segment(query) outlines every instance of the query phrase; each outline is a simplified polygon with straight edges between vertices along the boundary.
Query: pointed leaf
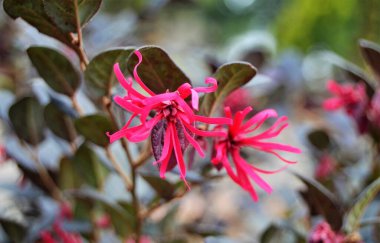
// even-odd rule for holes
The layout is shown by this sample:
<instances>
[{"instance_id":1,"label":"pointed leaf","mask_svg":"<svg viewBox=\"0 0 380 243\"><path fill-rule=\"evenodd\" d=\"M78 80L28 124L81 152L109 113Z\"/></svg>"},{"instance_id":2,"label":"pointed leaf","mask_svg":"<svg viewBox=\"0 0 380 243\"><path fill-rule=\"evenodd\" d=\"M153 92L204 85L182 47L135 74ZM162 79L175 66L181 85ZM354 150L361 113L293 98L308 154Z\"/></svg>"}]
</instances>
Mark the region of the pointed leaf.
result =
<instances>
[{"instance_id":1,"label":"pointed leaf","mask_svg":"<svg viewBox=\"0 0 380 243\"><path fill-rule=\"evenodd\" d=\"M354 204L348 212L345 218L344 227L345 231L349 233L351 233L357 231L359 227L361 218L369 204L374 200L375 196L379 193L380 189L380 178L379 178L373 182L368 186L365 188L363 192L359 195Z\"/></svg>"},{"instance_id":2,"label":"pointed leaf","mask_svg":"<svg viewBox=\"0 0 380 243\"><path fill-rule=\"evenodd\" d=\"M34 66L37 70L39 74L46 82L52 89L59 93L61 93L69 96L73 96L80 83L80 79L79 75L69 60L63 55L56 50L45 47L30 47L27 51L29 57Z\"/></svg>"},{"instance_id":3,"label":"pointed leaf","mask_svg":"<svg viewBox=\"0 0 380 243\"><path fill-rule=\"evenodd\" d=\"M217 79L218 83L218 88L216 92L207 94L203 97L200 107L203 114L211 116L223 102L223 101L231 92L249 82L256 74L256 70L251 64L244 62L236 62L223 65L217 69L216 73L213 76Z\"/></svg>"},{"instance_id":4,"label":"pointed leaf","mask_svg":"<svg viewBox=\"0 0 380 243\"><path fill-rule=\"evenodd\" d=\"M147 46L139 49L142 55L143 59L137 70L140 77L146 86L155 93L157 94L166 92L167 90L171 91L175 91L180 86L185 83L192 83L189 79L177 66L171 59L165 51L158 47L151 46ZM127 66L130 73L133 74L133 70L135 66L138 62L138 58L135 54L131 54L131 55L127 62Z\"/></svg>"},{"instance_id":5,"label":"pointed leaf","mask_svg":"<svg viewBox=\"0 0 380 243\"><path fill-rule=\"evenodd\" d=\"M44 112L44 116L46 124L53 133L59 137L60 137L70 142L74 141L76 137L76 133L74 125L74 119L68 115L63 112L55 103L51 102L45 107Z\"/></svg>"},{"instance_id":6,"label":"pointed leaf","mask_svg":"<svg viewBox=\"0 0 380 243\"><path fill-rule=\"evenodd\" d=\"M72 45L70 38L68 34L62 32L50 19L44 11L43 4L43 0L4 0L3 5L5 12L11 17L15 19L19 17L21 18L36 28L42 33L52 37L61 41L69 46Z\"/></svg>"},{"instance_id":7,"label":"pointed leaf","mask_svg":"<svg viewBox=\"0 0 380 243\"><path fill-rule=\"evenodd\" d=\"M376 75L379 82L380 82L380 46L372 42L365 40L360 40L359 43L361 50L362 54L364 57L367 63L369 64L373 71Z\"/></svg>"},{"instance_id":8,"label":"pointed leaf","mask_svg":"<svg viewBox=\"0 0 380 243\"><path fill-rule=\"evenodd\" d=\"M18 137L24 140L28 143L32 145L36 145L43 141L45 136L44 135L43 107L39 103L36 98L32 97L24 97L12 105L9 110L9 118Z\"/></svg>"},{"instance_id":9,"label":"pointed leaf","mask_svg":"<svg viewBox=\"0 0 380 243\"><path fill-rule=\"evenodd\" d=\"M88 140L100 146L105 147L109 145L109 140L106 134L108 132L113 132L114 128L110 120L106 116L99 114L93 114L95 115L90 115L78 118L74 123L77 131Z\"/></svg>"},{"instance_id":10,"label":"pointed leaf","mask_svg":"<svg viewBox=\"0 0 380 243\"><path fill-rule=\"evenodd\" d=\"M127 59L133 50L132 48L126 48L124 49L116 49L107 51L99 54L92 59L86 69L85 74L85 82L86 86L93 98L99 98L103 96L109 95L112 87L117 83L116 77L113 71L113 65L118 62L122 71L126 74L127 72L126 65Z\"/></svg>"},{"instance_id":11,"label":"pointed leaf","mask_svg":"<svg viewBox=\"0 0 380 243\"><path fill-rule=\"evenodd\" d=\"M322 215L335 231L340 230L343 222L343 210L335 196L322 185L316 181L305 177L299 174L295 174L308 188L304 191L300 192L302 197L309 207L311 215Z\"/></svg>"},{"instance_id":12,"label":"pointed leaf","mask_svg":"<svg viewBox=\"0 0 380 243\"><path fill-rule=\"evenodd\" d=\"M101 189L107 176L109 171L102 162L93 150L90 149L87 145L83 144L78 149L75 154L73 158L73 165L75 172L79 177L84 179L88 184L96 188Z\"/></svg>"},{"instance_id":13,"label":"pointed leaf","mask_svg":"<svg viewBox=\"0 0 380 243\"><path fill-rule=\"evenodd\" d=\"M64 32L77 32L77 28L75 10L75 0L44 0L43 3L45 12L50 18L54 23L57 26ZM78 5L79 17L81 26L84 26L98 10L101 4L101 0L78 0Z\"/></svg>"}]
</instances>

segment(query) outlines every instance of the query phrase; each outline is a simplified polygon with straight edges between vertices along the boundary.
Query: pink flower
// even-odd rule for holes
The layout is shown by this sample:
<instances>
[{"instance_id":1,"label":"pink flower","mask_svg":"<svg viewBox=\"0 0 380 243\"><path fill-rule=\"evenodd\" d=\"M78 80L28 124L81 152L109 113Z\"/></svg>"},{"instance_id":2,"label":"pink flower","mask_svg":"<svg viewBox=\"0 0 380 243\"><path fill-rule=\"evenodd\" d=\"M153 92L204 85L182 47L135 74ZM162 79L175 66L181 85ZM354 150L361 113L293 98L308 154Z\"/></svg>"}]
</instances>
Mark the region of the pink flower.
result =
<instances>
[{"instance_id":1,"label":"pink flower","mask_svg":"<svg viewBox=\"0 0 380 243\"><path fill-rule=\"evenodd\" d=\"M348 114L357 117L362 113L364 109L367 102L367 99L365 86L363 83L357 84L347 84L341 85L337 83L337 82L333 80L329 80L327 83L327 90L335 96L324 101L323 106L326 110L336 110L342 108L344 108Z\"/></svg>"},{"instance_id":2,"label":"pink flower","mask_svg":"<svg viewBox=\"0 0 380 243\"><path fill-rule=\"evenodd\" d=\"M251 93L248 89L244 88L238 88L227 96L224 102L224 107L228 106L231 110L232 114L234 114L238 111L242 110L253 103L253 98Z\"/></svg>"},{"instance_id":3,"label":"pink flower","mask_svg":"<svg viewBox=\"0 0 380 243\"><path fill-rule=\"evenodd\" d=\"M315 177L318 179L323 179L329 176L335 169L335 161L332 157L327 154L324 154L320 159L315 172Z\"/></svg>"},{"instance_id":4,"label":"pink flower","mask_svg":"<svg viewBox=\"0 0 380 243\"><path fill-rule=\"evenodd\" d=\"M311 233L308 240L309 243L343 243L345 236L339 233L335 233L327 222L323 221L316 226Z\"/></svg>"},{"instance_id":5,"label":"pink flower","mask_svg":"<svg viewBox=\"0 0 380 243\"><path fill-rule=\"evenodd\" d=\"M147 87L138 75L137 70L142 61L142 55L137 49L135 52L139 60L138 64L134 67L133 75L135 80L138 84L147 94L139 93L132 85L133 81L131 78L125 79L117 62L114 66L114 71L119 82L125 89L127 93L124 97L116 96L113 100L123 108L132 113L131 117L123 128L112 135L108 134L111 143L123 137L127 138L130 142L140 142L148 138L153 128L161 121L165 121L165 133L164 142L160 157L155 163L160 165L160 176L164 179L172 153L174 153L179 169L181 178L185 183L186 169L181 144L185 141L180 141L179 132L183 133L184 137L188 143L192 145L203 158L204 154L203 150L197 141L193 138L193 134L204 137L213 136L224 136L225 132L215 131L207 131L201 130L196 127L196 122L201 122L211 124L227 124L232 122L227 118L212 118L196 115L193 110L198 110L199 97L199 93L210 93L216 91L217 87L217 82L214 78L208 77L205 82L212 86L194 88L188 83L181 85L176 91L156 94ZM140 125L131 127L130 124L135 117L139 117ZM186 100L191 96L191 104L189 105ZM153 113L152 119L147 118Z\"/></svg>"},{"instance_id":6,"label":"pink flower","mask_svg":"<svg viewBox=\"0 0 380 243\"><path fill-rule=\"evenodd\" d=\"M372 123L379 127L380 127L380 91L377 91L375 95L373 96L368 112L369 119L370 119Z\"/></svg>"},{"instance_id":7,"label":"pink flower","mask_svg":"<svg viewBox=\"0 0 380 243\"><path fill-rule=\"evenodd\" d=\"M286 117L280 117L268 130L261 132L257 131L268 118L273 117L277 117L277 113L273 110L269 109L259 112L251 118L244 122L245 117L253 108L249 107L236 113L233 120L233 124L228 126L228 130L221 126L214 128L218 131L226 131L228 134L221 138L217 139L214 145L214 153L212 163L219 168L224 167L229 175L235 183L239 184L243 189L249 192L254 201L258 200L257 193L249 180L252 180L267 193L271 193L272 189L270 185L261 178L259 174L274 174L286 168L286 166L274 171L269 171L258 168L244 160L240 154L240 150L244 147L248 147L274 155L287 164L293 164L297 162L287 160L280 155L277 151L282 151L294 153L301 153L300 149L287 145L266 141L267 140L275 137L280 134L282 130L288 126ZM233 118L229 107L225 107L226 116ZM231 162L234 164L235 170L231 167Z\"/></svg>"}]
</instances>

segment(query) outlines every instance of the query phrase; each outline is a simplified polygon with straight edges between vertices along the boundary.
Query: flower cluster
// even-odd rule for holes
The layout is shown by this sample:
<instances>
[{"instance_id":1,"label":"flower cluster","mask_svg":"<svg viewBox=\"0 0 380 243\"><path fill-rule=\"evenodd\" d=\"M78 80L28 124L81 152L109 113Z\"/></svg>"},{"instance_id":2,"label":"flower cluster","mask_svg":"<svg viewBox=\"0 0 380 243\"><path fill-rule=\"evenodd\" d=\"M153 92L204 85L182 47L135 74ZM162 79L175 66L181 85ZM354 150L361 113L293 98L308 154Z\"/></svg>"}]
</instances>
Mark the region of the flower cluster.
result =
<instances>
[{"instance_id":1,"label":"flower cluster","mask_svg":"<svg viewBox=\"0 0 380 243\"><path fill-rule=\"evenodd\" d=\"M118 64L114 64L114 71L117 78L126 91L126 96L114 96L114 101L120 106L131 113L131 117L120 130L112 134L108 134L111 143L124 137L133 142L141 142L149 137L156 126L164 129L165 133L159 153L155 163L160 166L160 175L163 179L170 168L169 161L174 158L179 168L181 178L186 184L186 164L184 160L184 143L191 145L201 157L205 156L204 147L204 137L212 137L214 141L214 155L211 162L218 167L224 167L231 178L244 189L250 192L253 199L257 201L257 195L250 182L250 178L268 193L273 189L257 174L262 173L270 174L281 170L286 167L273 171L266 171L258 168L246 162L240 155L240 148L246 146L275 155L287 164L295 163L284 158L277 151L283 151L295 153L300 153L299 149L286 145L266 141L267 139L275 137L287 126L286 117L282 117L269 129L256 135L248 135L259 129L267 118L278 116L274 110L266 110L258 114L243 124L245 117L253 109L249 107L237 113L233 119L230 109L226 107L226 117L209 117L197 115L200 93L211 93L217 91L217 80L211 77L206 78L205 83L211 86L194 88L188 83L184 83L175 91L156 94L146 86L137 71L143 59L141 54L138 50L134 52L138 58L138 62L133 71L133 77L144 93L140 93L133 85L133 79L125 78ZM203 123L208 127L215 124L215 129L208 130L199 128L199 123ZM229 165L229 155L233 156L234 166ZM139 124L132 127L132 122L137 120Z\"/></svg>"},{"instance_id":2,"label":"flower cluster","mask_svg":"<svg viewBox=\"0 0 380 243\"><path fill-rule=\"evenodd\" d=\"M274 155L287 164L292 164L296 162L283 158L277 151L283 151L293 153L301 153L299 149L291 146L278 143L270 142L267 140L275 137L281 133L288 125L286 117L281 117L268 129L264 131L259 131L264 122L271 117L277 117L277 113L273 109L268 109L258 113L244 122L245 117L253 110L250 106L241 111L237 112L233 119L233 123L227 127L216 126L215 131L225 131L226 135L216 140L214 147L214 155L211 162L218 167L224 167L229 175L235 183L239 184L243 189L249 192L254 201L258 200L257 193L250 182L250 178L267 193L271 193L272 187L262 179L258 174L273 174L286 168L286 165L277 170L269 171L261 169L247 162L241 155L241 148L248 147ZM232 118L232 114L230 108L226 106L225 110L226 116ZM228 158L232 158L235 169L235 172L231 165L231 160Z\"/></svg>"},{"instance_id":3,"label":"flower cluster","mask_svg":"<svg viewBox=\"0 0 380 243\"><path fill-rule=\"evenodd\" d=\"M371 97L368 96L366 92L366 87L364 83L354 84L339 84L333 80L329 80L327 84L327 90L335 96L329 98L324 101L323 106L328 111L335 110L343 108L349 116L353 118L356 122L360 133L368 132L368 126L376 127L378 130L380 127L380 92L378 91Z\"/></svg>"}]
</instances>

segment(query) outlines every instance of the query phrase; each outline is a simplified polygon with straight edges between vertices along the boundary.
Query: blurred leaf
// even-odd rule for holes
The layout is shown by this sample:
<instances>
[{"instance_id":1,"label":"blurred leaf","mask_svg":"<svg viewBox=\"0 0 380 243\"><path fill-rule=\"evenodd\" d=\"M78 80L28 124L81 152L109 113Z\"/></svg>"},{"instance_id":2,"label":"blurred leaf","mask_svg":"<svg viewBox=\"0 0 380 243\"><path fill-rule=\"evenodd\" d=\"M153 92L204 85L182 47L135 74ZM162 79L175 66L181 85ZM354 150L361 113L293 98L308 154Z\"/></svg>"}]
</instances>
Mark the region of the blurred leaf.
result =
<instances>
[{"instance_id":1,"label":"blurred leaf","mask_svg":"<svg viewBox=\"0 0 380 243\"><path fill-rule=\"evenodd\" d=\"M200 105L202 113L211 116L216 110L218 105L221 105L223 101L231 92L247 83L249 81L256 75L256 70L251 64L244 62L234 63L225 64L218 68L214 76L218 82L218 87L217 91L212 93L206 94L202 100Z\"/></svg>"},{"instance_id":2,"label":"blurred leaf","mask_svg":"<svg viewBox=\"0 0 380 243\"><path fill-rule=\"evenodd\" d=\"M145 174L143 174L141 175L156 192L159 195L163 198L167 200L172 199L176 188L172 184L167 181L162 179L158 176Z\"/></svg>"},{"instance_id":3,"label":"blurred leaf","mask_svg":"<svg viewBox=\"0 0 380 243\"><path fill-rule=\"evenodd\" d=\"M198 223L193 223L189 225L186 225L185 228L186 232L190 233L191 234L195 234L203 237L214 236L218 236L223 235L225 234L225 230L224 227L218 225L212 224L200 224L197 222Z\"/></svg>"},{"instance_id":4,"label":"blurred leaf","mask_svg":"<svg viewBox=\"0 0 380 243\"><path fill-rule=\"evenodd\" d=\"M44 116L46 124L53 133L59 137L60 137L70 142L74 141L77 135L75 130L73 118L64 113L55 103L52 102L45 106L44 112Z\"/></svg>"},{"instance_id":5,"label":"blurred leaf","mask_svg":"<svg viewBox=\"0 0 380 243\"><path fill-rule=\"evenodd\" d=\"M109 170L105 166L100 159L93 150L89 148L85 143L79 147L74 156L72 160L75 174L82 179L92 186L99 189L103 188L104 182L108 174Z\"/></svg>"},{"instance_id":6,"label":"blurred leaf","mask_svg":"<svg viewBox=\"0 0 380 243\"><path fill-rule=\"evenodd\" d=\"M137 70L139 76L146 86L156 94L164 93L168 90L171 91L175 91L180 86L185 83L192 83L189 79L177 66L171 59L165 51L158 47L151 46L147 46L139 49L142 55L143 59ZM138 59L135 54L131 54L127 62L127 66L130 73L133 74L134 67L138 64Z\"/></svg>"},{"instance_id":7,"label":"blurred leaf","mask_svg":"<svg viewBox=\"0 0 380 243\"><path fill-rule=\"evenodd\" d=\"M110 120L106 116L99 114L93 114L95 115L90 115L78 118L75 122L75 127L80 134L84 136L87 140L92 142L100 146L107 147L109 144L109 140L106 134L108 132L112 132L114 129Z\"/></svg>"},{"instance_id":8,"label":"blurred leaf","mask_svg":"<svg viewBox=\"0 0 380 243\"><path fill-rule=\"evenodd\" d=\"M11 78L6 75L0 73L0 91L3 90L8 90L12 92L16 91L15 90L15 84Z\"/></svg>"},{"instance_id":9,"label":"blurred leaf","mask_svg":"<svg viewBox=\"0 0 380 243\"><path fill-rule=\"evenodd\" d=\"M27 230L26 227L20 224L10 220L6 219L0 219L0 223L5 232L11 241L12 242L23 242L24 239L26 235Z\"/></svg>"},{"instance_id":10,"label":"blurred leaf","mask_svg":"<svg viewBox=\"0 0 380 243\"><path fill-rule=\"evenodd\" d=\"M307 135L309 141L316 149L320 150L324 150L328 149L331 145L330 137L329 136L326 131L322 130L315 130L311 132Z\"/></svg>"},{"instance_id":11,"label":"blurred leaf","mask_svg":"<svg viewBox=\"0 0 380 243\"><path fill-rule=\"evenodd\" d=\"M52 37L59 40L68 45L72 45L69 35L60 31L60 29L56 26L54 24L46 14L43 7L43 0L4 0L3 5L5 11L8 15L14 19L20 17L31 25L38 29L42 33Z\"/></svg>"},{"instance_id":12,"label":"blurred leaf","mask_svg":"<svg viewBox=\"0 0 380 243\"><path fill-rule=\"evenodd\" d=\"M333 54L328 56L329 60L337 67L342 71L343 71L346 77L344 78L347 78L357 83L364 83L366 87L366 91L368 96L371 97L374 95L375 91L371 83L372 83L370 78L366 75L364 71L356 65L336 55Z\"/></svg>"},{"instance_id":13,"label":"blurred leaf","mask_svg":"<svg viewBox=\"0 0 380 243\"><path fill-rule=\"evenodd\" d=\"M65 190L70 189L74 189L78 188L82 185L83 181L83 177L79 176L74 165L75 162L72 159L65 157L61 159L59 166L58 184L60 189Z\"/></svg>"},{"instance_id":14,"label":"blurred leaf","mask_svg":"<svg viewBox=\"0 0 380 243\"><path fill-rule=\"evenodd\" d=\"M344 227L345 231L349 233L351 233L357 231L359 227L362 216L364 214L365 210L367 207L373 200L380 190L380 178L379 178L365 188L363 192L359 195L356 201L348 212L345 218Z\"/></svg>"},{"instance_id":15,"label":"blurred leaf","mask_svg":"<svg viewBox=\"0 0 380 243\"><path fill-rule=\"evenodd\" d=\"M272 224L263 232L260 238L260 242L263 243L268 243L287 242L302 243L306 243L306 241L305 237L304 237L298 233L293 229L282 227Z\"/></svg>"},{"instance_id":16,"label":"blurred leaf","mask_svg":"<svg viewBox=\"0 0 380 243\"><path fill-rule=\"evenodd\" d=\"M122 49L116 49L107 51L99 54L92 59L86 69L85 74L86 85L91 95L95 96L97 98L104 96L109 95L112 87L117 83L116 77L113 71L113 66L116 62L120 64L120 69L126 74L127 70L126 68L127 60L128 56L132 53L133 49L131 48L124 48Z\"/></svg>"},{"instance_id":17,"label":"blurred leaf","mask_svg":"<svg viewBox=\"0 0 380 243\"><path fill-rule=\"evenodd\" d=\"M32 145L36 145L43 141L45 136L44 135L43 109L35 97L24 97L12 105L9 110L9 118L18 137L24 140L28 143Z\"/></svg>"},{"instance_id":18,"label":"blurred leaf","mask_svg":"<svg viewBox=\"0 0 380 243\"><path fill-rule=\"evenodd\" d=\"M306 191L301 191L300 193L302 197L307 204L309 208L311 215L322 215L335 231L340 231L343 221L343 209L341 205L332 193L316 181L305 177L299 174L295 174L307 187Z\"/></svg>"},{"instance_id":19,"label":"blurred leaf","mask_svg":"<svg viewBox=\"0 0 380 243\"><path fill-rule=\"evenodd\" d=\"M27 49L28 56L40 75L52 89L59 93L65 94L69 96L73 96L80 83L80 76L71 63L67 58L56 50L45 47L39 47L35 46Z\"/></svg>"},{"instance_id":20,"label":"blurred leaf","mask_svg":"<svg viewBox=\"0 0 380 243\"><path fill-rule=\"evenodd\" d=\"M377 76L379 83L380 81L380 46L372 42L363 39L359 41L359 46L360 44L361 51L367 63L369 64L373 71Z\"/></svg>"},{"instance_id":21,"label":"blurred leaf","mask_svg":"<svg viewBox=\"0 0 380 243\"><path fill-rule=\"evenodd\" d=\"M63 32L77 32L77 28L75 10L75 0L43 0L44 9L47 15L48 15L55 25L59 27ZM84 26L95 14L98 10L101 4L101 0L78 0L78 5L79 17L81 26Z\"/></svg>"}]
</instances>

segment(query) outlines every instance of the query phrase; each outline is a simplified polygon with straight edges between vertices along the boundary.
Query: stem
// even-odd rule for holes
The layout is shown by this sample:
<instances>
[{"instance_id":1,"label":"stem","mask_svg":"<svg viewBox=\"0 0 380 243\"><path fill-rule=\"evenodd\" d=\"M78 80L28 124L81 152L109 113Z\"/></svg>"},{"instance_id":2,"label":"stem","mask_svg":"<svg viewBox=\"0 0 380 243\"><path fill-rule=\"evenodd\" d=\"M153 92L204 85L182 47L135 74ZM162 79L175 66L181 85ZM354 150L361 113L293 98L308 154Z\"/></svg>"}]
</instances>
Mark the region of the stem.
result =
<instances>
[{"instance_id":1,"label":"stem","mask_svg":"<svg viewBox=\"0 0 380 243\"><path fill-rule=\"evenodd\" d=\"M64 202L61 193L59 189L50 175L47 170L40 161L38 157L38 152L31 149L25 142L21 141L22 146L29 150L31 156L36 168L38 174L40 175L41 179L52 195L53 198L61 203Z\"/></svg>"},{"instance_id":2,"label":"stem","mask_svg":"<svg viewBox=\"0 0 380 243\"><path fill-rule=\"evenodd\" d=\"M107 148L106 146L105 150L107 158L110 160L117 173L120 175L124 182L126 186L127 190L132 191L133 185L131 181L127 175L128 174L125 174L123 170L111 152L108 146Z\"/></svg>"},{"instance_id":3,"label":"stem","mask_svg":"<svg viewBox=\"0 0 380 243\"><path fill-rule=\"evenodd\" d=\"M79 12L78 4L78 0L74 0L74 6L76 22L77 32L77 41L74 50L77 54L80 60L80 65L83 72L86 68L89 62L84 50L83 46L83 42L81 26Z\"/></svg>"},{"instance_id":4,"label":"stem","mask_svg":"<svg viewBox=\"0 0 380 243\"><path fill-rule=\"evenodd\" d=\"M139 200L136 193L136 184L137 172L136 168L133 167L133 163L134 162L130 161L131 171L132 181L133 185L131 189L132 203L133 206L136 212L136 229L135 227L136 232L135 239L136 243L140 243L141 233L142 233L143 219L144 218L140 217L140 205Z\"/></svg>"},{"instance_id":5,"label":"stem","mask_svg":"<svg viewBox=\"0 0 380 243\"><path fill-rule=\"evenodd\" d=\"M78 103L77 99L76 99L75 95L74 95L70 97L72 104L73 108L77 111L80 116L83 116L84 113L83 110Z\"/></svg>"}]
</instances>

